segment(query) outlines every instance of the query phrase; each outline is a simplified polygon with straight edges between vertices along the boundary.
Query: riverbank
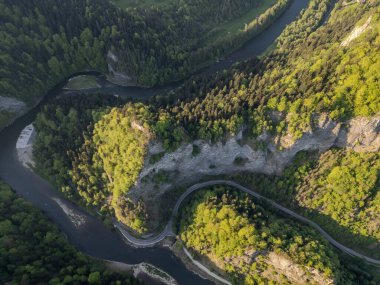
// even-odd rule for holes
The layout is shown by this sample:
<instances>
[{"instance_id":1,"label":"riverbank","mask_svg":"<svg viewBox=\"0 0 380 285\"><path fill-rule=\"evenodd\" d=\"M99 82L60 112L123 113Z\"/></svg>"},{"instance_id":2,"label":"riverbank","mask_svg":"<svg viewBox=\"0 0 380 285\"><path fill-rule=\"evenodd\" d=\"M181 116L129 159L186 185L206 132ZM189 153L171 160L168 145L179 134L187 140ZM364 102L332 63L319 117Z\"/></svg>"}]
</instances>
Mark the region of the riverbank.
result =
<instances>
[{"instance_id":1,"label":"riverbank","mask_svg":"<svg viewBox=\"0 0 380 285\"><path fill-rule=\"evenodd\" d=\"M163 285L179 285L174 278L165 272L158 268L150 264L146 263L141 263L134 265L113 261L105 261L107 267L112 270L119 271L123 271L132 272L133 276L145 282L150 282L146 284L148 284Z\"/></svg>"},{"instance_id":2,"label":"riverbank","mask_svg":"<svg viewBox=\"0 0 380 285\"><path fill-rule=\"evenodd\" d=\"M103 87L99 84L97 76L89 75L80 75L76 77L74 77L69 79L67 83L63 88L65 90L83 90L97 88Z\"/></svg>"},{"instance_id":3,"label":"riverbank","mask_svg":"<svg viewBox=\"0 0 380 285\"><path fill-rule=\"evenodd\" d=\"M23 129L16 143L16 148L19 161L26 167L30 169L34 167L35 167L35 162L33 158L33 145L36 137L36 133L33 124L30 124Z\"/></svg>"},{"instance_id":4,"label":"riverbank","mask_svg":"<svg viewBox=\"0 0 380 285\"><path fill-rule=\"evenodd\" d=\"M226 277L221 274L221 272L214 273L204 265L200 262L196 260L192 257L190 252L184 247L181 241L177 241L171 248L177 257L179 257L184 264L185 264L187 268L196 274L205 279L211 279L215 284L222 285L232 285L232 283L227 280Z\"/></svg>"},{"instance_id":5,"label":"riverbank","mask_svg":"<svg viewBox=\"0 0 380 285\"><path fill-rule=\"evenodd\" d=\"M180 285L207 284L212 283L188 271L178 258L165 248L157 247L145 249L141 248L137 250L128 246L118 234L105 227L97 217L90 215L80 207L67 201L69 207L77 210L86 217L86 224L79 231L63 211L52 198L57 197L66 201L62 193L58 192L51 184L36 174L24 168L17 160L13 154L17 137L22 129L33 121L38 111L47 100L43 100L39 105L23 115L8 128L2 131L0 138L0 177L21 195L46 212L49 216L67 236L71 243L84 253L99 258L137 264L146 261L159 267L172 275ZM227 58L205 69L201 74L212 74L217 71L227 68L235 62L256 56L266 49L277 37L287 25L296 18L300 11L308 5L308 1L295 1L284 15L274 24L269 27L266 32L247 43L244 47ZM106 87L99 91L103 92L135 97L149 97L155 94L157 89L118 87ZM60 83L47 94L46 99L56 96L61 90Z\"/></svg>"}]
</instances>

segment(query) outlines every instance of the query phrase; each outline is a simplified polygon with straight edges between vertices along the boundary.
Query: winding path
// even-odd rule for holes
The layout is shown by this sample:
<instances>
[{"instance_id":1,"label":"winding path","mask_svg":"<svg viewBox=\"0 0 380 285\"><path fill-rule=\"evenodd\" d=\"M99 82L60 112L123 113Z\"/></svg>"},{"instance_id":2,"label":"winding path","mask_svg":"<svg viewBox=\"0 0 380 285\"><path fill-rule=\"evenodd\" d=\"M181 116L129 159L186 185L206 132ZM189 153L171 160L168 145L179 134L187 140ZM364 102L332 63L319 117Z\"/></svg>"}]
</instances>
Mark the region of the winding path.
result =
<instances>
[{"instance_id":1,"label":"winding path","mask_svg":"<svg viewBox=\"0 0 380 285\"><path fill-rule=\"evenodd\" d=\"M157 236L147 239L141 239L134 237L119 224L114 222L115 227L118 228L122 235L132 244L139 247L146 247L153 246L169 236L175 236L173 229L173 222L178 213L180 206L186 198L194 192L203 188L216 185L228 185L266 202L290 216L315 228L326 239L334 246L343 252L355 257L362 259L371 264L378 266L380 265L380 261L366 256L355 251L341 244L334 239L316 223L300 215L289 209L284 207L270 199L267 198L250 189L243 186L235 182L227 180L212 180L206 182L195 184L188 188L180 197L177 201L173 209L172 215L164 230Z\"/></svg>"}]
</instances>

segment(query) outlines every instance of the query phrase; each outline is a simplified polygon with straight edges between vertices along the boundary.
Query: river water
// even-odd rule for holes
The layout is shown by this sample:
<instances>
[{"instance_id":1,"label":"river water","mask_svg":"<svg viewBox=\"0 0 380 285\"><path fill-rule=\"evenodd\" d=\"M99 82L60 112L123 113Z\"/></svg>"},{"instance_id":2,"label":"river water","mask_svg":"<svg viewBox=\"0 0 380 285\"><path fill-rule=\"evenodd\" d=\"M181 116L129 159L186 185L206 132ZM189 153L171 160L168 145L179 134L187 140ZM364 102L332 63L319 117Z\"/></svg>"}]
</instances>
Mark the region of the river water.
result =
<instances>
[{"instance_id":1,"label":"river water","mask_svg":"<svg viewBox=\"0 0 380 285\"><path fill-rule=\"evenodd\" d=\"M79 207L66 200L63 195L59 192L48 182L36 174L25 168L18 161L15 147L18 136L23 128L33 122L37 113L49 98L62 94L62 89L66 81L53 88L38 105L6 128L0 134L0 177L18 193L44 211L62 231L76 248L89 255L94 257L133 264L143 262L154 264L174 277L180 285L207 284L212 284L210 280L205 280L188 270L184 265L169 249L157 246L150 248L136 249L126 244L118 233L108 229L95 217L87 213ZM303 8L307 7L309 0L295 0L279 19L260 35L247 42L243 47L234 52L223 60L208 67L198 73L208 75L227 68L237 61L241 61L258 55L265 51L274 41L288 24L294 20ZM118 94L135 98L146 98L177 86L178 84L155 88L125 87L107 84L99 89L90 90L86 92L94 91L107 94ZM71 221L76 218L76 222Z\"/></svg>"}]
</instances>

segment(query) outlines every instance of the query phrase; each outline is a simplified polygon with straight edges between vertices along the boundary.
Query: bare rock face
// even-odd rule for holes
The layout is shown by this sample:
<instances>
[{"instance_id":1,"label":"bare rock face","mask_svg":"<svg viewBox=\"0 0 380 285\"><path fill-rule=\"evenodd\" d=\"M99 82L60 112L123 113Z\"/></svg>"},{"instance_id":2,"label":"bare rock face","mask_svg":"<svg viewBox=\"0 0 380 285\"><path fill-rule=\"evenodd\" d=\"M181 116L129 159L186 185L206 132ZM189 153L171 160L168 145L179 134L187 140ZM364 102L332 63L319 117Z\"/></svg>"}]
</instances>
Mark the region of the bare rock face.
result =
<instances>
[{"instance_id":1,"label":"bare rock face","mask_svg":"<svg viewBox=\"0 0 380 285\"><path fill-rule=\"evenodd\" d=\"M335 145L339 147L346 147L353 150L357 152L376 152L380 151L380 138L379 134L380 130L380 114L379 114L371 118L365 118L361 117L357 118L351 120L347 123L346 128L342 128L340 132Z\"/></svg>"},{"instance_id":2,"label":"bare rock face","mask_svg":"<svg viewBox=\"0 0 380 285\"><path fill-rule=\"evenodd\" d=\"M306 267L303 267L295 263L289 258L284 255L279 254L274 252L270 252L266 257L266 262L274 268L276 272L280 273L286 276L288 280L290 280L292 284L324 284L329 285L336 284L334 280L325 276L320 272L318 270ZM278 275L272 274L270 269L264 271L263 275L268 278L277 281L281 283L281 279L279 280L275 280Z\"/></svg>"},{"instance_id":3,"label":"bare rock face","mask_svg":"<svg viewBox=\"0 0 380 285\"><path fill-rule=\"evenodd\" d=\"M380 114L370 118L356 118L342 124L332 121L327 115L323 114L316 119L315 126L296 141L287 136L275 138L265 134L256 139L243 144L241 142L241 133L231 138L225 143L219 142L215 144L210 144L205 141L199 140L187 145L184 145L175 151L164 155L157 163L149 164L150 156L163 149L159 142L151 145L144 167L135 186L130 191L131 195L141 195L145 198L154 199L177 183L192 182L207 175L231 174L245 171L269 174L280 174L293 159L298 152L314 150L323 152L335 146L362 152L375 152L380 150ZM155 188L153 183L149 183L149 179L159 172L176 173L170 178L170 182ZM200 152L193 155L193 145L198 146Z\"/></svg>"},{"instance_id":4,"label":"bare rock face","mask_svg":"<svg viewBox=\"0 0 380 285\"><path fill-rule=\"evenodd\" d=\"M108 67L108 71L107 80L115 84L123 86L132 86L136 85L133 78L128 74L124 72L122 72L117 69L117 65L119 61L119 59L117 55L111 51L108 51L107 58Z\"/></svg>"}]
</instances>

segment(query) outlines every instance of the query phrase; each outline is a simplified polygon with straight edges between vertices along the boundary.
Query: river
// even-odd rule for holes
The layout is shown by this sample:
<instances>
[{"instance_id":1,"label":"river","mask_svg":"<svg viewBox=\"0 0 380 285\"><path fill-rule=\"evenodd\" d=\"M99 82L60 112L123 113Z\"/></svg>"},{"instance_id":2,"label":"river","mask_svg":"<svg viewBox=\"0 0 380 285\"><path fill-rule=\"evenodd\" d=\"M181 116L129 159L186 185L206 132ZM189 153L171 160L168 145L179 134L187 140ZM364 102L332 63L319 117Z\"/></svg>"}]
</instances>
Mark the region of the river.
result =
<instances>
[{"instance_id":1,"label":"river","mask_svg":"<svg viewBox=\"0 0 380 285\"><path fill-rule=\"evenodd\" d=\"M182 285L203 284L212 284L210 280L205 280L188 270L185 266L169 249L157 246L150 248L136 249L126 244L118 233L107 229L98 218L87 213L79 207L66 200L63 195L44 179L27 169L18 161L15 147L18 136L23 128L33 122L39 110L50 98L64 93L61 88L66 84L66 81L59 84L49 92L38 105L6 128L0 134L0 178L8 184L20 195L44 211L50 218L65 234L70 242L82 252L94 257L132 264L146 262L157 266L171 275ZM223 60L203 69L199 74L208 75L229 67L234 63L256 56L264 52L274 41L288 24L294 20L303 8L307 8L309 0L294 0L290 6L281 17L262 33L248 42L239 49L228 56ZM179 83L156 88L124 87L106 83L100 89L88 90L87 92L95 91L107 94L118 94L135 98L146 98L177 86ZM56 201L60 201L68 210L81 217L82 225L75 225L62 208L58 206Z\"/></svg>"}]
</instances>

